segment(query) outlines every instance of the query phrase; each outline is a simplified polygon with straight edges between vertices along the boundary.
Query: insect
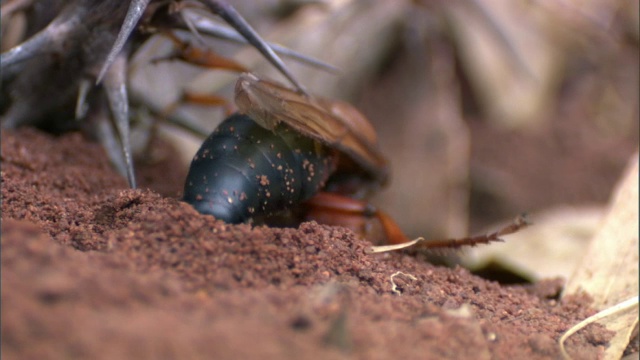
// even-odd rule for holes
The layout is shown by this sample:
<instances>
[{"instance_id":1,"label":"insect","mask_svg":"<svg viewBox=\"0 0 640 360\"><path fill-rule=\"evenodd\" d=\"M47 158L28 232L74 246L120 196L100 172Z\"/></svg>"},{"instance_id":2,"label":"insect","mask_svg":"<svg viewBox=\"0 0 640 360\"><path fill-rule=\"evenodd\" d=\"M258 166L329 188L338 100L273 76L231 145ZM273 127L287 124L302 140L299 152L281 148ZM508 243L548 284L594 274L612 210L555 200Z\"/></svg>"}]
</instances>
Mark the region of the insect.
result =
<instances>
[{"instance_id":1,"label":"insect","mask_svg":"<svg viewBox=\"0 0 640 360\"><path fill-rule=\"evenodd\" d=\"M350 227L365 227L366 219L376 219L381 223L388 241L398 244L407 240L394 222L385 214L363 200L387 182L389 174L388 165L377 146L376 133L367 119L348 103L306 96L276 83L258 78L252 74L246 73L239 76L235 91L235 101L240 111L226 119L205 141L194 157L186 180L183 199L194 206L199 212L212 215L226 222L237 223L274 216L286 209L305 209L306 219L320 219L330 223L355 215Z\"/></svg>"},{"instance_id":2,"label":"insect","mask_svg":"<svg viewBox=\"0 0 640 360\"><path fill-rule=\"evenodd\" d=\"M7 128L30 125L56 131L62 131L83 127L102 142L116 168L128 178L131 187L136 187L129 135L129 99L127 87L128 63L131 56L143 41L155 33L176 29L190 31L198 37L200 33L216 35L215 28L206 16L219 15L260 52L300 91L304 90L272 49L231 6L223 1L211 0L189 1L133 0L75 0L71 1L17 0L2 0L3 31L11 17L21 15L26 21L25 40L0 55L2 90L0 101L2 127ZM198 19L190 16L192 10L200 11Z\"/></svg>"},{"instance_id":3,"label":"insect","mask_svg":"<svg viewBox=\"0 0 640 360\"><path fill-rule=\"evenodd\" d=\"M325 224L346 226L370 240L376 234L375 225L382 230L382 241L395 245L375 247L366 250L371 253L395 250L413 246L428 248L453 248L499 241L501 236L513 233L528 225L524 217L519 217L511 224L491 234L463 238L425 242L422 237L410 242L392 218L366 201L369 195L387 183L389 175L387 162L378 149L376 132L366 118L349 104L339 101L311 97L285 87L277 83L261 79L250 73L240 74L235 90L235 102L240 110L222 122L206 140L193 158L185 183L183 200L202 213L211 215L228 223L239 223L254 219L267 220L286 211L303 214L294 220L315 220Z\"/></svg>"}]
</instances>

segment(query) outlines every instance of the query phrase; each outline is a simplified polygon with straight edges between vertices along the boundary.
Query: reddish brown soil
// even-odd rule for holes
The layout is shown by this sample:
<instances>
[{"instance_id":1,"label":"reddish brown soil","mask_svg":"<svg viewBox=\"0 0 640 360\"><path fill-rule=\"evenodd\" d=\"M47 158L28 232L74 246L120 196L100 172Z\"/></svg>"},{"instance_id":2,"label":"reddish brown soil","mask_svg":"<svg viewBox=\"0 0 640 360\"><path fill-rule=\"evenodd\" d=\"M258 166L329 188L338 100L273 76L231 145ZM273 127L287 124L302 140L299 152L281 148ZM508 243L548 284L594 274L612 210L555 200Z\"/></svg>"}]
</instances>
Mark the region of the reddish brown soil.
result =
<instances>
[{"instance_id":1,"label":"reddish brown soil","mask_svg":"<svg viewBox=\"0 0 640 360\"><path fill-rule=\"evenodd\" d=\"M557 299L562 283L550 279L528 287L508 287L473 276L466 269L437 267L404 253L365 255L363 251L370 244L345 230L306 222L297 229L274 229L245 225L231 226L199 214L185 203L150 190L128 190L125 181L112 171L100 147L73 133L56 138L32 130L2 131L2 353L6 359L31 358L106 358L327 359L552 359L560 357L556 341L567 328L592 313L587 298ZM568 340L569 353L580 359L597 359L606 345L609 332L591 325ZM157 164L145 167L148 173L173 166L160 156ZM174 174L164 174L164 185L180 180L181 168ZM175 183L159 191L170 195L180 191ZM406 275L396 275L397 293L392 290L391 276L399 271ZM139 174L143 182L155 176Z\"/></svg>"}]
</instances>

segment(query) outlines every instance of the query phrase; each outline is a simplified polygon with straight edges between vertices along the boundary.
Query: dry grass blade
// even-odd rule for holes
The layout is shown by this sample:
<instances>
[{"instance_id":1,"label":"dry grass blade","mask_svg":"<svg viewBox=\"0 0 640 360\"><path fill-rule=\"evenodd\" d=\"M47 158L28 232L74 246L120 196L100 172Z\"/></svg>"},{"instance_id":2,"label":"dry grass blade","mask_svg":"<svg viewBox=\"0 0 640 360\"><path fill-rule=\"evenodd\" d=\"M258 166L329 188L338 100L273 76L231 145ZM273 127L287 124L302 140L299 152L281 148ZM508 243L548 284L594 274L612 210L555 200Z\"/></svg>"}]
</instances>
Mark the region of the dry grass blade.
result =
<instances>
[{"instance_id":1,"label":"dry grass blade","mask_svg":"<svg viewBox=\"0 0 640 360\"><path fill-rule=\"evenodd\" d=\"M634 297L615 305L587 318L566 331L558 341L562 355L563 355L564 359L571 359L571 356L568 354L564 345L565 341L571 336L588 325L596 322L602 319L609 318L614 318L615 315L620 315L629 313L633 315L635 313L636 319L635 323L637 324L637 317L639 297Z\"/></svg>"}]
</instances>

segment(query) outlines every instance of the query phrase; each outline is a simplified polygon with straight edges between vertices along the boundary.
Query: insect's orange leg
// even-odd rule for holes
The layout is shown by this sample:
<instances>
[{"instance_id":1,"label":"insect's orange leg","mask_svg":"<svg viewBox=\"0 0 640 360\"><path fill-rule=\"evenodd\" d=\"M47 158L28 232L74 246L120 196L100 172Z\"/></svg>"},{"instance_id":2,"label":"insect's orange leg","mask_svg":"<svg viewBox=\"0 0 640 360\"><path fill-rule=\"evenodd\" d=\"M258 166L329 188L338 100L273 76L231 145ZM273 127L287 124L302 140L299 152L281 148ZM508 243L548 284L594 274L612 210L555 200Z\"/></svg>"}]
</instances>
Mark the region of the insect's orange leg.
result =
<instances>
[{"instance_id":1,"label":"insect's orange leg","mask_svg":"<svg viewBox=\"0 0 640 360\"><path fill-rule=\"evenodd\" d=\"M153 63L169 60L180 59L197 66L215 69L223 69L238 72L246 72L248 71L246 67L232 59L224 57L204 48L200 48L191 44L188 42L181 39L172 32L163 32L163 34L171 40L175 46L175 51L167 56L152 60Z\"/></svg>"},{"instance_id":2,"label":"insect's orange leg","mask_svg":"<svg viewBox=\"0 0 640 360\"><path fill-rule=\"evenodd\" d=\"M337 225L349 228L358 234L373 241L372 237L376 237L375 229L376 225L371 223L373 219L378 220L378 228L381 228L384 234L384 242L394 244L403 243L409 240L402 231L393 219L385 213L377 209L368 202L354 199L334 193L321 192L317 194L305 203L307 209L306 220L314 220L320 223L331 225Z\"/></svg>"},{"instance_id":3,"label":"insect's orange leg","mask_svg":"<svg viewBox=\"0 0 640 360\"><path fill-rule=\"evenodd\" d=\"M180 98L174 102L170 104L163 110L163 114L165 117L174 112L179 105L186 104L191 104L207 106L219 106L223 108L226 116L230 115L236 111L234 105L227 99L223 97L211 94L206 94L183 91L183 92Z\"/></svg>"},{"instance_id":4,"label":"insect's orange leg","mask_svg":"<svg viewBox=\"0 0 640 360\"><path fill-rule=\"evenodd\" d=\"M229 70L237 72L247 72L246 67L231 59L223 57L209 50L196 47L187 42L182 40L172 32L168 31L162 33L173 42L176 48L173 53L165 57L157 58L152 61L154 63L167 60L180 59L194 65L203 67ZM178 106L184 103L209 106L222 106L227 116L235 111L235 107L228 100L223 97L211 94L206 94L184 91L180 99L166 107L163 112L165 116L172 113Z\"/></svg>"}]
</instances>

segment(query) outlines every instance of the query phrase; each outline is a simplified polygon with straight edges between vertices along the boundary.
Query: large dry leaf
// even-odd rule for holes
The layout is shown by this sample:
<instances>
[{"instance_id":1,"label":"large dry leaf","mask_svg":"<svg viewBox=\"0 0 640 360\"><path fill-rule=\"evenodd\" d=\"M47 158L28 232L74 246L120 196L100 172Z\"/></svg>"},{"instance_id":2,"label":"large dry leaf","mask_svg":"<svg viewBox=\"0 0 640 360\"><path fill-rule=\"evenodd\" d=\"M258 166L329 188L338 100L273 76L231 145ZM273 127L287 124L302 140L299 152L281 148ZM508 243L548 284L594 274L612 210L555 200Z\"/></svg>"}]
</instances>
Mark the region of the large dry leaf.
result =
<instances>
[{"instance_id":1,"label":"large dry leaf","mask_svg":"<svg viewBox=\"0 0 640 360\"><path fill-rule=\"evenodd\" d=\"M509 236L504 243L500 243L468 249L461 256L461 260L464 266L472 270L478 270L490 265L496 265L531 281L535 281L547 278L561 277L567 279L572 275L587 247L590 240L596 232L605 212L602 207L594 206L573 207L563 206L528 216L534 225L525 230Z\"/></svg>"},{"instance_id":2,"label":"large dry leaf","mask_svg":"<svg viewBox=\"0 0 640 360\"><path fill-rule=\"evenodd\" d=\"M639 172L638 154L636 154L614 194L609 211L602 226L593 239L580 265L567 284L564 295L586 292L593 298L595 309L604 310L633 298L637 300L639 293L639 216L638 176ZM606 359L619 359L629 342L630 337L638 321L638 304L628 307L612 316L606 317L600 323L616 333L606 351Z\"/></svg>"}]
</instances>

